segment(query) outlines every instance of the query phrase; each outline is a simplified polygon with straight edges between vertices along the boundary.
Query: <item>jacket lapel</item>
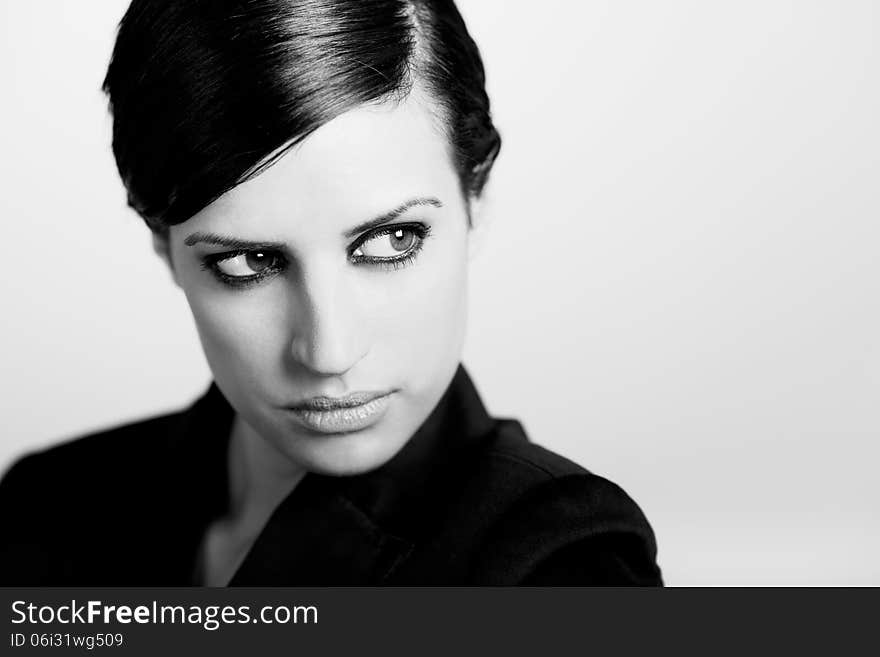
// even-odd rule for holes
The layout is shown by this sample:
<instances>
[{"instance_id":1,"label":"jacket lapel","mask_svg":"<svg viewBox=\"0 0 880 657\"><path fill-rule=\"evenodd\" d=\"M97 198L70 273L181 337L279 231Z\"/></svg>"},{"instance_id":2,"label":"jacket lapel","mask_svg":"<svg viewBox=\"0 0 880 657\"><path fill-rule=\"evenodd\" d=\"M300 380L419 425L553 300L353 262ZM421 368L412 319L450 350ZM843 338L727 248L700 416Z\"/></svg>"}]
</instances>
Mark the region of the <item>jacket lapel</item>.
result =
<instances>
[{"instance_id":1,"label":"jacket lapel","mask_svg":"<svg viewBox=\"0 0 880 657\"><path fill-rule=\"evenodd\" d=\"M377 584L384 580L398 562L413 548L411 543L384 530L359 508L337 491L330 478L308 474L275 511L230 583L231 586L254 585L274 585L279 586Z\"/></svg>"}]
</instances>

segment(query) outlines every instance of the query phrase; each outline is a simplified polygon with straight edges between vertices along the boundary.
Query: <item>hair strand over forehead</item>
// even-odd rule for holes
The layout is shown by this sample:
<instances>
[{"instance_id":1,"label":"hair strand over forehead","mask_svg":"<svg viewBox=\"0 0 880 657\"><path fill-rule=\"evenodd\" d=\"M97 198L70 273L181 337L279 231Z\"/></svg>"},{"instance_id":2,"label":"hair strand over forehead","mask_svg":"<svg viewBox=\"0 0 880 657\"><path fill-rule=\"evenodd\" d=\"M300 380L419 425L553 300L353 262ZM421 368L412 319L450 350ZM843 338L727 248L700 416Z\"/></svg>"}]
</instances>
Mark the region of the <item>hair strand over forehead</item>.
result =
<instances>
[{"instance_id":1,"label":"hair strand over forehead","mask_svg":"<svg viewBox=\"0 0 880 657\"><path fill-rule=\"evenodd\" d=\"M492 123L481 56L452 0L133 0L122 20L104 84L113 117L113 149L130 204L157 233L186 220L227 191L270 166L291 147L337 116L362 104L405 99L417 84L426 90L446 131L464 195L479 196L500 146L500 136Z\"/></svg>"}]
</instances>

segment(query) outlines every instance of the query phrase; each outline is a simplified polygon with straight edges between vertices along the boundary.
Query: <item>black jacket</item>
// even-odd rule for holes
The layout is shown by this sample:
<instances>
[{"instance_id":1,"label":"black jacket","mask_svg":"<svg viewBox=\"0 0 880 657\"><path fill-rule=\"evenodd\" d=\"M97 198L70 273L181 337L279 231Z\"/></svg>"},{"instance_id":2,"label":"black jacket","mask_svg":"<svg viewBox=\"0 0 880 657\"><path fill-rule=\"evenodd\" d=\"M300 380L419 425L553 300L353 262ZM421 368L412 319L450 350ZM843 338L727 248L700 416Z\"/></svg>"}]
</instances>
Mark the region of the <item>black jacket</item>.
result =
<instances>
[{"instance_id":1,"label":"black jacket","mask_svg":"<svg viewBox=\"0 0 880 657\"><path fill-rule=\"evenodd\" d=\"M618 486L529 441L518 421L490 419L463 368L459 368L451 385L428 420L392 460L371 473L343 478L308 473L274 512L231 581L230 585L657 585L661 583L653 532L638 507ZM233 411L215 384L189 409L81 438L19 460L0 483L0 585L192 585L199 545L209 523L223 513L227 506L226 452Z\"/></svg>"}]
</instances>

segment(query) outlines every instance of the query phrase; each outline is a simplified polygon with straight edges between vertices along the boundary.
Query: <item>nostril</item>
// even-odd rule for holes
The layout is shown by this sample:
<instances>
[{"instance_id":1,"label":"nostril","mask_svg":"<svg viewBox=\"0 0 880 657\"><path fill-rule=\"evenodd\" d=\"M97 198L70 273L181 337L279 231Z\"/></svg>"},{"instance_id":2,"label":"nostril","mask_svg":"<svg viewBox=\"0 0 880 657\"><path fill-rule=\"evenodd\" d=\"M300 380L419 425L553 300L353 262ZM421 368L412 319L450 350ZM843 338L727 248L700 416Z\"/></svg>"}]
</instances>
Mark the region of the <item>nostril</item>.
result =
<instances>
[{"instance_id":1,"label":"nostril","mask_svg":"<svg viewBox=\"0 0 880 657\"><path fill-rule=\"evenodd\" d=\"M298 363L313 373L322 376L337 376L345 373L355 366L364 356L366 352L359 337L341 325L330 328L325 326L320 330L315 330L296 337L293 341L292 348L292 354Z\"/></svg>"}]
</instances>

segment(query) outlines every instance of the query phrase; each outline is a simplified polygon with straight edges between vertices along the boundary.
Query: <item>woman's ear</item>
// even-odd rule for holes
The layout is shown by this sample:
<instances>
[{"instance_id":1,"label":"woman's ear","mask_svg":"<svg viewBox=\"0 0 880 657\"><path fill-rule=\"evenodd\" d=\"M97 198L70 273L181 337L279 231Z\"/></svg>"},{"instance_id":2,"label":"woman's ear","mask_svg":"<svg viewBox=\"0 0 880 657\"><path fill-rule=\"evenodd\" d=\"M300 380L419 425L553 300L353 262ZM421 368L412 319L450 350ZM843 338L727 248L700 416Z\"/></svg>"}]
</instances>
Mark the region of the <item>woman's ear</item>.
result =
<instances>
[{"instance_id":1,"label":"woman's ear","mask_svg":"<svg viewBox=\"0 0 880 657\"><path fill-rule=\"evenodd\" d=\"M468 210L469 230L468 243L469 259L474 259L482 249L488 232L487 227L487 222L484 211L485 205L482 197L471 197L468 202Z\"/></svg>"},{"instance_id":2,"label":"woman's ear","mask_svg":"<svg viewBox=\"0 0 880 657\"><path fill-rule=\"evenodd\" d=\"M164 235L157 232L152 232L152 238L153 248L155 252L165 263L168 267L173 280L176 285L180 286L173 260L171 253L170 240L167 234Z\"/></svg>"}]
</instances>

